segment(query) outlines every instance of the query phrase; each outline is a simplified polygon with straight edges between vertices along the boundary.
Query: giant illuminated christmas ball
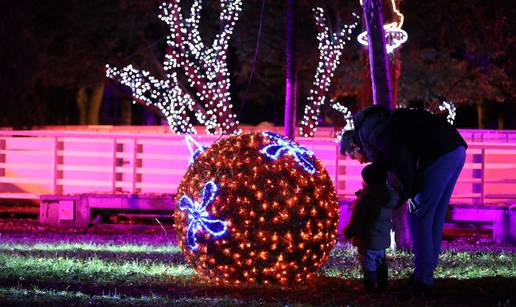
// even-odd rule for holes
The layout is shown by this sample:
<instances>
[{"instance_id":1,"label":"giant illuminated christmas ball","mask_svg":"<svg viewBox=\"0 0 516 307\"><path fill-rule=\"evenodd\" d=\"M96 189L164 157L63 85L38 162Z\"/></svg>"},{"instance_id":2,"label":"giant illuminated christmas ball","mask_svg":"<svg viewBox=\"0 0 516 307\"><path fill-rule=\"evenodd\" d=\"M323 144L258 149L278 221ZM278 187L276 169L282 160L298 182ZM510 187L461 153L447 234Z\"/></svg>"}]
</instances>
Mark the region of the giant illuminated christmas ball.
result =
<instances>
[{"instance_id":1,"label":"giant illuminated christmas ball","mask_svg":"<svg viewBox=\"0 0 516 307\"><path fill-rule=\"evenodd\" d=\"M302 282L313 276L318 268L326 261L335 242L339 217L339 209L333 183L322 162L310 151L276 134L269 132L255 132L224 138L206 149L202 148L195 153L192 161L178 188L177 207L174 216L179 243L187 260L201 276L215 283L238 285L254 283L263 284L288 284Z\"/></svg>"}]
</instances>

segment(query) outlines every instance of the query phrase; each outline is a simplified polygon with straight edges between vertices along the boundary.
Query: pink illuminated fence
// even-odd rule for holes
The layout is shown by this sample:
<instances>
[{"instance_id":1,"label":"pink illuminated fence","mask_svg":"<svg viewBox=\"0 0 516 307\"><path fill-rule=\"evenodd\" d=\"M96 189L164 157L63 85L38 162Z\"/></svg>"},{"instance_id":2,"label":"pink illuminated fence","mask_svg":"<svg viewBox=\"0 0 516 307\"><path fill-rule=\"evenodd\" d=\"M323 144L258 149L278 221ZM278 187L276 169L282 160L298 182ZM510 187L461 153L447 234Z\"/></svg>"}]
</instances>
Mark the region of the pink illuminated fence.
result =
<instances>
[{"instance_id":1,"label":"pink illuminated fence","mask_svg":"<svg viewBox=\"0 0 516 307\"><path fill-rule=\"evenodd\" d=\"M25 199L38 199L41 194L56 194L60 195L90 193L110 194L115 193L160 194L174 194L186 169L189 157L189 153L182 136L168 134L160 127L136 129L132 127L108 129L88 131L39 130L35 131L0 131L0 198ZM466 164L453 195L454 202L475 203L495 203L510 200L516 200L516 131L460 130L470 144ZM338 147L334 129L319 129L316 138L296 138L299 142L314 152L323 161L335 184L340 198L351 197L361 184L360 173L362 166L355 161L347 160L338 153ZM217 140L218 136L196 135L196 140L202 144L210 144Z\"/></svg>"}]
</instances>

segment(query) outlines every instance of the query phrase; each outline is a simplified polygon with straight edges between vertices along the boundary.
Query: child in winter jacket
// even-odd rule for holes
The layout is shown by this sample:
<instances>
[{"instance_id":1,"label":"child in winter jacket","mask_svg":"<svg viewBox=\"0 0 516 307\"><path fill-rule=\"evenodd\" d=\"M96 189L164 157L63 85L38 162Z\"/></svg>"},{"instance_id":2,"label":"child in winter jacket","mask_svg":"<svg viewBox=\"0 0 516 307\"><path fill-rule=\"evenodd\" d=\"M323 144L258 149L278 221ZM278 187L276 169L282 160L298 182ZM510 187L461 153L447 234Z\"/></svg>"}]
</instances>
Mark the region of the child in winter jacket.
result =
<instances>
[{"instance_id":1,"label":"child in winter jacket","mask_svg":"<svg viewBox=\"0 0 516 307\"><path fill-rule=\"evenodd\" d=\"M399 201L399 195L391 186L387 184L387 169L378 163L373 163L366 166L362 171L362 175L364 182L364 188L356 193L358 197L354 203L351 218L348 224L344 229L344 235L348 240L352 239L352 244L358 248L359 258L364 276L364 289L369 290L377 288L382 291L387 288L388 270L386 260L385 249L390 246L390 232L392 224L392 209L398 205Z\"/></svg>"}]
</instances>

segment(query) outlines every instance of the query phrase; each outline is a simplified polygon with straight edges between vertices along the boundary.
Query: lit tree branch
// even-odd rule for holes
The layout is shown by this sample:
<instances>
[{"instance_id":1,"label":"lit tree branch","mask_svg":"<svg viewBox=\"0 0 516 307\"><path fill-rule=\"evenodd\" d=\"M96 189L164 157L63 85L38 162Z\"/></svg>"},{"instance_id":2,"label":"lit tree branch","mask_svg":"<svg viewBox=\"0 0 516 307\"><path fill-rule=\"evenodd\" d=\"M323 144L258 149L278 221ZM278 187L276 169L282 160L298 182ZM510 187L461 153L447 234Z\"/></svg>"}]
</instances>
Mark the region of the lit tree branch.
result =
<instances>
[{"instance_id":1,"label":"lit tree branch","mask_svg":"<svg viewBox=\"0 0 516 307\"><path fill-rule=\"evenodd\" d=\"M171 130L176 133L196 133L186 112L189 109L193 109L194 102L188 94L183 92L178 83L177 77L174 73L169 76L169 80L160 80L154 77L147 71L134 69L131 64L120 70L117 68L106 65L107 71L107 77L117 80L122 84L129 87L133 90L133 96L147 105L152 105L158 108L166 118Z\"/></svg>"},{"instance_id":2,"label":"lit tree branch","mask_svg":"<svg viewBox=\"0 0 516 307\"><path fill-rule=\"evenodd\" d=\"M304 115L300 127L301 136L313 136L315 132L317 123L317 118L320 112L320 108L328 91L335 70L337 66L345 44L351 39L350 35L352 31L358 24L359 17L354 12L353 15L357 20L351 25L345 25L343 29L334 33L330 32L324 12L322 8L318 7L314 9L317 32L318 48L320 53L318 66L315 73L314 82L305 106Z\"/></svg>"},{"instance_id":3,"label":"lit tree branch","mask_svg":"<svg viewBox=\"0 0 516 307\"><path fill-rule=\"evenodd\" d=\"M241 0L221 0L221 12L219 20L222 26L221 32L216 35L211 47L207 47L202 43L198 29L201 6L201 0L196 0L191 7L191 16L183 22L178 0L173 4L162 4L160 18L169 25L171 34L168 41L169 47L165 62L165 69L182 68L187 76L189 85L196 89L197 98L204 104L207 115L205 121L208 132L231 133L236 132L238 123L232 109L231 99L229 93L230 80L227 65L227 53L228 43L241 9Z\"/></svg>"},{"instance_id":4,"label":"lit tree branch","mask_svg":"<svg viewBox=\"0 0 516 307\"><path fill-rule=\"evenodd\" d=\"M195 0L190 9L190 16L184 19L181 13L180 1L176 0L169 3L163 3L160 7L160 19L170 26L170 34L167 38L167 51L163 65L166 72L166 80L161 80L151 76L148 72L136 70L130 64L121 70L115 67L107 66L107 76L116 80L132 88L134 97L148 104L158 107L169 123L171 130L177 133L195 133L189 117L192 112L198 121L206 126L208 133L233 133L238 132L236 116L232 112L232 106L229 91L230 84L229 73L227 66L227 55L228 43L241 10L242 0L221 0L221 12L219 20L222 27L221 32L217 34L211 46L207 48L202 42L199 30L199 18L202 7L201 0ZM182 88L177 76L177 71L183 71L186 76L189 86L194 89L196 98L190 95Z\"/></svg>"}]
</instances>

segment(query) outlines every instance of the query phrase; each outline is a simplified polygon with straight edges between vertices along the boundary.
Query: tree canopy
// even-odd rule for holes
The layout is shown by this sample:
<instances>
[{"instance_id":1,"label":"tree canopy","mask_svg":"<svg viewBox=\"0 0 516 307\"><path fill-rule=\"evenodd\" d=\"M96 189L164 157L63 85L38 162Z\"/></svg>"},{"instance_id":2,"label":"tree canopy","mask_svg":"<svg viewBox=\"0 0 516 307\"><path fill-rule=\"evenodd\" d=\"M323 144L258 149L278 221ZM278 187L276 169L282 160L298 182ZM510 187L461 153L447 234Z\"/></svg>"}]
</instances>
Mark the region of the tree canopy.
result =
<instances>
[{"instance_id":1,"label":"tree canopy","mask_svg":"<svg viewBox=\"0 0 516 307\"><path fill-rule=\"evenodd\" d=\"M105 63L123 66L131 63L158 76L163 73L162 58L165 54L166 26L157 17L159 1L99 0L86 1L72 0L38 1L21 0L0 2L0 36L3 40L0 56L0 95L3 99L0 126L22 127L45 124L76 124L80 122L77 95L80 88L88 95L97 84L105 83ZM406 103L415 99L433 100L442 95L459 104L474 104L485 101L511 103L515 102L515 67L513 57L515 47L514 24L515 10L509 1L500 0L432 1L416 1L402 0L400 9L405 15L404 29L408 32L409 40L400 48L401 72L399 83L399 102ZM284 98L284 15L286 7L284 1L265 1L260 40L257 45L260 22L262 0L245 0L243 10L230 43L228 58L232 81L231 94L242 123L254 123L269 121L281 124ZM303 110L302 102L310 89L318 59L316 35L311 9L318 4L325 9L332 24L337 28L348 21L352 11L362 14L359 3L334 0L302 1L298 2L297 35L297 51L299 100L298 111ZM340 65L336 71L329 94L331 98L340 97L355 110L364 89L364 69L368 69L363 54L363 47L354 41L345 46ZM217 32L218 0L214 0L203 10L201 18L202 36L208 40ZM188 7L191 0L182 0L183 6Z\"/></svg>"}]
</instances>

